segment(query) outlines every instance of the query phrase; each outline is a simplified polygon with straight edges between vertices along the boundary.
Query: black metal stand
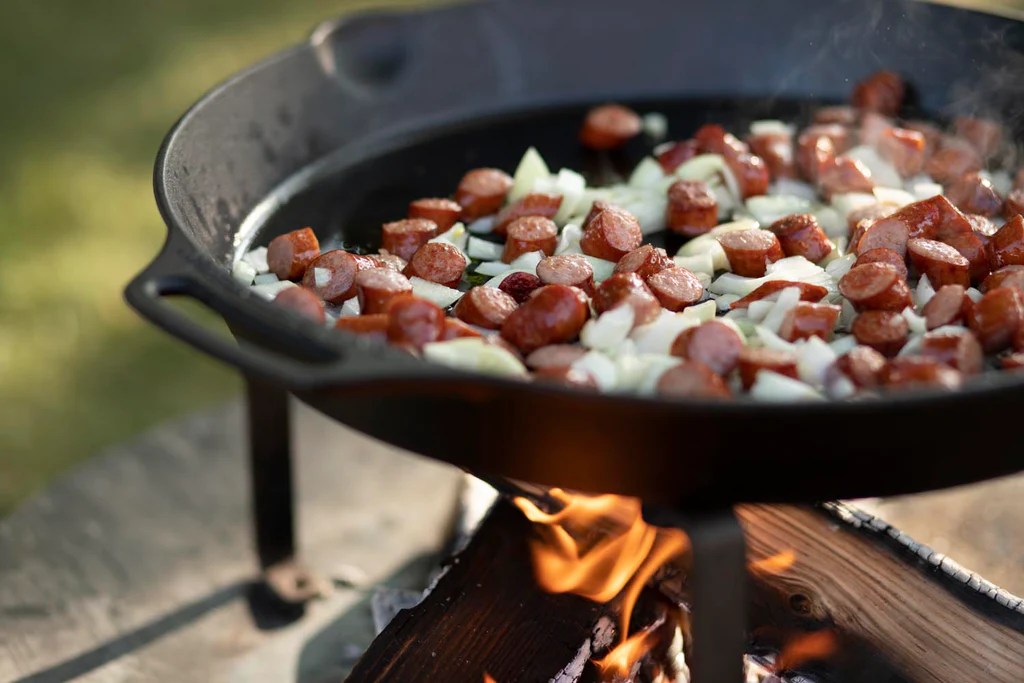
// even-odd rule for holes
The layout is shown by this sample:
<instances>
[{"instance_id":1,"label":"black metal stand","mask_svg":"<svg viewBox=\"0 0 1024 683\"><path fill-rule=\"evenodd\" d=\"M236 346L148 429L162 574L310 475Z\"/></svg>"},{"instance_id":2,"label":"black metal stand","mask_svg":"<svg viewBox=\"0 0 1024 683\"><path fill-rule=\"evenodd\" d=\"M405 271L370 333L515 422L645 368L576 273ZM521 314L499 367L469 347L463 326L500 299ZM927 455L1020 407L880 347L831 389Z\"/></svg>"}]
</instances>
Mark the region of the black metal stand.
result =
<instances>
[{"instance_id":1,"label":"black metal stand","mask_svg":"<svg viewBox=\"0 0 1024 683\"><path fill-rule=\"evenodd\" d=\"M659 526L680 528L689 535L692 551L692 569L687 581L691 598L692 655L688 661L694 683L740 683L743 679L743 657L746 650L747 610L747 585L745 539L739 523L732 509L693 516L670 508L644 508L645 521Z\"/></svg>"}]
</instances>

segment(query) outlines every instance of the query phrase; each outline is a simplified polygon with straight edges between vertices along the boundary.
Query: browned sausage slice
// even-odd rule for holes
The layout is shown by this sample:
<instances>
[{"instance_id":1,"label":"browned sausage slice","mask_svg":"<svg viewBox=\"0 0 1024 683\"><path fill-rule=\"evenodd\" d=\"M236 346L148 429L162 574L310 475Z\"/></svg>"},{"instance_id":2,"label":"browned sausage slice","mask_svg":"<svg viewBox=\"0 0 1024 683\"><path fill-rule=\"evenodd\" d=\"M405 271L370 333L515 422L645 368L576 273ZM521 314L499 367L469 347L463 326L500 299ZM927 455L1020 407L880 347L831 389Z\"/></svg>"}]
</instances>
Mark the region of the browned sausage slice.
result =
<instances>
[{"instance_id":1,"label":"browned sausage slice","mask_svg":"<svg viewBox=\"0 0 1024 683\"><path fill-rule=\"evenodd\" d=\"M544 258L538 265L536 269L537 276L543 284L560 284L577 287L592 296L594 290L594 275L593 268L590 263L585 257L579 254L563 254Z\"/></svg>"},{"instance_id":2,"label":"browned sausage slice","mask_svg":"<svg viewBox=\"0 0 1024 683\"><path fill-rule=\"evenodd\" d=\"M946 365L928 358L908 356L892 359L883 370L881 374L883 385L891 389L918 389L933 388L956 389L964 382L961 373Z\"/></svg>"},{"instance_id":3,"label":"browned sausage slice","mask_svg":"<svg viewBox=\"0 0 1024 683\"><path fill-rule=\"evenodd\" d=\"M824 164L819 170L818 181L819 188L826 199L830 199L834 194L849 193L871 193L875 185L869 170L861 161L845 156L839 156Z\"/></svg>"},{"instance_id":4,"label":"browned sausage slice","mask_svg":"<svg viewBox=\"0 0 1024 683\"><path fill-rule=\"evenodd\" d=\"M969 328L974 332L986 353L994 353L1002 350L1011 345L1014 335L1024 320L1024 299L1019 290L1008 287L997 287L988 291L982 298L967 310L966 316Z\"/></svg>"},{"instance_id":5,"label":"browned sausage slice","mask_svg":"<svg viewBox=\"0 0 1024 683\"><path fill-rule=\"evenodd\" d=\"M440 234L450 229L457 221L462 211L462 207L454 200L443 198L423 198L411 202L408 209L407 218L420 218L433 221L436 226L436 234Z\"/></svg>"},{"instance_id":6,"label":"browned sausage slice","mask_svg":"<svg viewBox=\"0 0 1024 683\"><path fill-rule=\"evenodd\" d=\"M925 172L944 186L950 185L965 174L979 172L983 167L983 162L975 149L965 142L959 140L960 144L951 143L949 138L944 138L940 148L932 154L925 164Z\"/></svg>"},{"instance_id":7,"label":"browned sausage slice","mask_svg":"<svg viewBox=\"0 0 1024 683\"><path fill-rule=\"evenodd\" d=\"M906 251L906 244L911 234L906 222L897 213L890 216L876 220L866 225L860 234L852 236L850 247L859 255L867 251L879 248L886 248L894 251L902 257Z\"/></svg>"},{"instance_id":8,"label":"browned sausage slice","mask_svg":"<svg viewBox=\"0 0 1024 683\"><path fill-rule=\"evenodd\" d=\"M1004 217L1008 220L1024 213L1024 188L1014 188L1006 197L1004 205Z\"/></svg>"},{"instance_id":9,"label":"browned sausage slice","mask_svg":"<svg viewBox=\"0 0 1024 683\"><path fill-rule=\"evenodd\" d=\"M555 384L563 384L581 388L598 389L599 385L593 375L580 369L571 367L557 368L542 368L534 371L533 378L537 381Z\"/></svg>"},{"instance_id":10,"label":"browned sausage slice","mask_svg":"<svg viewBox=\"0 0 1024 683\"><path fill-rule=\"evenodd\" d=\"M674 312L680 311L699 302L703 296L704 289L699 279L690 271L681 267L673 267L658 272L647 279L647 285L664 308Z\"/></svg>"},{"instance_id":11,"label":"browned sausage slice","mask_svg":"<svg viewBox=\"0 0 1024 683\"><path fill-rule=\"evenodd\" d=\"M387 223L382 226L382 236L381 249L396 255L407 261L411 259L418 249L428 242L437 233L438 225L431 220L420 218L411 218Z\"/></svg>"},{"instance_id":12,"label":"browned sausage slice","mask_svg":"<svg viewBox=\"0 0 1024 683\"><path fill-rule=\"evenodd\" d=\"M492 231L496 235L505 236L509 225L517 219L529 216L538 216L549 219L554 219L562 202L562 196L543 193L532 193L505 207L497 214Z\"/></svg>"},{"instance_id":13,"label":"browned sausage slice","mask_svg":"<svg viewBox=\"0 0 1024 683\"><path fill-rule=\"evenodd\" d=\"M500 209L513 183L512 179L506 172L493 168L479 168L467 172L460 181L457 187L454 199L461 207L461 214L464 220L472 220L495 213Z\"/></svg>"},{"instance_id":14,"label":"browned sausage slice","mask_svg":"<svg viewBox=\"0 0 1024 683\"><path fill-rule=\"evenodd\" d=\"M750 151L747 145L728 132L719 124L710 123L702 126L695 132L694 138L697 142L702 153L718 154L726 158L730 158L742 153L746 153Z\"/></svg>"},{"instance_id":15,"label":"browned sausage slice","mask_svg":"<svg viewBox=\"0 0 1024 683\"><path fill-rule=\"evenodd\" d=\"M960 253L969 262L969 277L972 282L980 282L990 273L991 267L987 248L985 243L978 233L972 232L945 236L942 241Z\"/></svg>"},{"instance_id":16,"label":"browned sausage slice","mask_svg":"<svg viewBox=\"0 0 1024 683\"><path fill-rule=\"evenodd\" d=\"M702 363L721 375L727 375L737 366L739 355L744 346L739 334L729 325L717 320L711 320L681 332L674 341L671 350L671 355Z\"/></svg>"},{"instance_id":17,"label":"browned sausage slice","mask_svg":"<svg viewBox=\"0 0 1024 683\"><path fill-rule=\"evenodd\" d=\"M456 318L446 317L444 323L444 329L442 333L441 340L447 341L453 339L470 337L475 338L483 337L481 333L474 329L464 322Z\"/></svg>"},{"instance_id":18,"label":"browned sausage slice","mask_svg":"<svg viewBox=\"0 0 1024 683\"><path fill-rule=\"evenodd\" d=\"M830 339L841 312L840 306L828 304L800 302L785 314L780 327L779 336L790 342L815 336L827 341Z\"/></svg>"},{"instance_id":19,"label":"browned sausage slice","mask_svg":"<svg viewBox=\"0 0 1024 683\"><path fill-rule=\"evenodd\" d=\"M451 244L440 242L431 242L422 246L412 257L404 273L408 277L417 277L453 288L458 287L467 263L461 252Z\"/></svg>"},{"instance_id":20,"label":"browned sausage slice","mask_svg":"<svg viewBox=\"0 0 1024 683\"><path fill-rule=\"evenodd\" d=\"M385 342L388 337L389 316L385 314L372 314L374 315L348 316L339 318L335 324L335 329L354 334L367 337L375 341Z\"/></svg>"},{"instance_id":21,"label":"browned sausage slice","mask_svg":"<svg viewBox=\"0 0 1024 683\"><path fill-rule=\"evenodd\" d=\"M291 309L308 318L322 325L326 319L323 301L314 293L305 287L297 286L285 289L279 292L274 299L274 303Z\"/></svg>"},{"instance_id":22,"label":"browned sausage slice","mask_svg":"<svg viewBox=\"0 0 1024 683\"><path fill-rule=\"evenodd\" d=\"M269 269L281 280L298 280L302 277L310 263L320 255L319 243L311 228L307 227L275 237L268 246L267 259Z\"/></svg>"},{"instance_id":23,"label":"browned sausage slice","mask_svg":"<svg viewBox=\"0 0 1024 683\"><path fill-rule=\"evenodd\" d=\"M372 262L359 259L354 255L342 250L333 250L324 253L310 263L302 280L302 285L313 291L322 299L331 303L340 304L356 295L355 278L357 273L367 264Z\"/></svg>"},{"instance_id":24,"label":"browned sausage slice","mask_svg":"<svg viewBox=\"0 0 1024 683\"><path fill-rule=\"evenodd\" d=\"M801 290L800 301L817 302L827 295L828 291L825 287L809 283L783 280L771 280L759 286L749 294L734 302L730 305L731 309L747 308L753 302L763 299L789 287L797 287Z\"/></svg>"},{"instance_id":25,"label":"browned sausage slice","mask_svg":"<svg viewBox=\"0 0 1024 683\"><path fill-rule=\"evenodd\" d=\"M795 214L781 218L772 224L769 229L779 240L782 249L786 256L802 256L812 262L816 263L829 254L833 248L827 236L815 217L809 214Z\"/></svg>"},{"instance_id":26,"label":"browned sausage slice","mask_svg":"<svg viewBox=\"0 0 1024 683\"><path fill-rule=\"evenodd\" d=\"M839 357L827 373L827 382L833 380L836 373L840 374L848 379L858 388L872 388L878 385L881 374L886 365L886 358L873 348L866 346L858 346L847 353Z\"/></svg>"},{"instance_id":27,"label":"browned sausage slice","mask_svg":"<svg viewBox=\"0 0 1024 683\"><path fill-rule=\"evenodd\" d=\"M402 274L389 269L381 268L373 268L358 272L355 277L355 284L361 314L384 313L393 297L412 293L412 286L408 279Z\"/></svg>"},{"instance_id":28,"label":"browned sausage slice","mask_svg":"<svg viewBox=\"0 0 1024 683\"><path fill-rule=\"evenodd\" d=\"M912 303L909 287L896 268L891 265L883 263L869 263L852 268L839 281L840 294L847 298L856 310L878 310L901 311Z\"/></svg>"},{"instance_id":29,"label":"browned sausage slice","mask_svg":"<svg viewBox=\"0 0 1024 683\"><path fill-rule=\"evenodd\" d=\"M879 155L893 165L901 176L905 178L917 175L922 171L925 160L925 147L926 143L924 134L917 131L890 126L884 130L876 145Z\"/></svg>"},{"instance_id":30,"label":"browned sausage slice","mask_svg":"<svg viewBox=\"0 0 1024 683\"><path fill-rule=\"evenodd\" d=\"M501 329L501 337L523 352L529 353L543 346L568 342L575 339L589 316L587 297L581 290L563 285L547 285L537 290L533 296L513 312L506 320Z\"/></svg>"},{"instance_id":31,"label":"browned sausage slice","mask_svg":"<svg viewBox=\"0 0 1024 683\"><path fill-rule=\"evenodd\" d=\"M721 377L700 362L684 361L664 372L658 380L656 388L659 395L683 398L725 399L731 396L728 388Z\"/></svg>"},{"instance_id":32,"label":"browned sausage slice","mask_svg":"<svg viewBox=\"0 0 1024 683\"><path fill-rule=\"evenodd\" d=\"M880 113L889 116L897 116L902 106L906 88L902 78L897 74L891 71L881 70L870 75L857 83L854 88L851 98L851 104L857 108Z\"/></svg>"},{"instance_id":33,"label":"browned sausage slice","mask_svg":"<svg viewBox=\"0 0 1024 683\"><path fill-rule=\"evenodd\" d=\"M656 273L675 266L673 259L669 257L664 249L655 247L649 244L645 244L623 256L616 264L613 272L620 273L636 272L641 278L646 280Z\"/></svg>"},{"instance_id":34,"label":"browned sausage slice","mask_svg":"<svg viewBox=\"0 0 1024 683\"><path fill-rule=\"evenodd\" d=\"M953 204L966 213L988 216L1000 215L1003 208L1003 200L988 179L984 178L977 173L969 173L962 176L949 186L945 188L945 195Z\"/></svg>"},{"instance_id":35,"label":"browned sausage slice","mask_svg":"<svg viewBox=\"0 0 1024 683\"><path fill-rule=\"evenodd\" d=\"M508 264L523 254L538 251L550 256L556 248L558 239L558 230L556 224L549 219L541 216L524 216L513 221L507 228L507 236L501 260Z\"/></svg>"},{"instance_id":36,"label":"browned sausage slice","mask_svg":"<svg viewBox=\"0 0 1024 683\"><path fill-rule=\"evenodd\" d=\"M963 319L965 312L965 305L966 289L960 285L947 285L938 289L932 297L925 305L922 312L926 320L927 329L931 330L939 327L956 323Z\"/></svg>"},{"instance_id":37,"label":"browned sausage slice","mask_svg":"<svg viewBox=\"0 0 1024 683\"><path fill-rule=\"evenodd\" d=\"M954 119L954 130L957 135L968 141L983 158L988 159L994 156L1000 151L1004 137L1003 127L999 122L984 118L967 116L961 116Z\"/></svg>"},{"instance_id":38,"label":"browned sausage slice","mask_svg":"<svg viewBox=\"0 0 1024 683\"><path fill-rule=\"evenodd\" d=\"M537 370L551 368L568 368L587 353L586 349L578 345L568 344L553 344L536 349L525 358L525 363L530 369Z\"/></svg>"},{"instance_id":39,"label":"browned sausage slice","mask_svg":"<svg viewBox=\"0 0 1024 683\"><path fill-rule=\"evenodd\" d=\"M386 268L401 273L407 267L408 262L395 254L375 254L368 257L373 263L373 267L382 268Z\"/></svg>"},{"instance_id":40,"label":"browned sausage slice","mask_svg":"<svg viewBox=\"0 0 1024 683\"><path fill-rule=\"evenodd\" d=\"M757 373L762 370L768 370L798 380L797 359L795 355L788 352L763 348L744 347L738 357L738 369L743 388L748 391L752 387L756 380Z\"/></svg>"},{"instance_id":41,"label":"browned sausage slice","mask_svg":"<svg viewBox=\"0 0 1024 683\"><path fill-rule=\"evenodd\" d=\"M796 155L797 167L802 177L812 183L817 183L823 170L834 162L837 154L837 146L833 139L828 135L818 131L823 126L813 126L798 136Z\"/></svg>"},{"instance_id":42,"label":"browned sausage slice","mask_svg":"<svg viewBox=\"0 0 1024 683\"><path fill-rule=\"evenodd\" d=\"M420 349L426 344L438 340L443 335L445 324L445 315L443 310L433 302L409 295L393 298L387 310L388 321L387 334L388 341L392 344Z\"/></svg>"},{"instance_id":43,"label":"browned sausage slice","mask_svg":"<svg viewBox=\"0 0 1024 683\"><path fill-rule=\"evenodd\" d=\"M895 213L895 208L889 205L877 204L871 204L851 211L847 216L847 224L850 237L850 244L855 245L859 238L870 224L879 219L888 217ZM858 236L854 240L854 234Z\"/></svg>"},{"instance_id":44,"label":"browned sausage slice","mask_svg":"<svg viewBox=\"0 0 1024 683\"><path fill-rule=\"evenodd\" d=\"M724 250L732 271L736 274L747 277L761 277L765 275L767 263L781 259L784 255L778 239L773 233L767 230L751 229L724 233L716 237Z\"/></svg>"},{"instance_id":45,"label":"browned sausage slice","mask_svg":"<svg viewBox=\"0 0 1024 683\"><path fill-rule=\"evenodd\" d=\"M998 269L1008 265L1024 265L1024 216L1018 215L1010 220L999 229L991 238L988 246L991 264L994 269Z\"/></svg>"},{"instance_id":46,"label":"browned sausage slice","mask_svg":"<svg viewBox=\"0 0 1024 683\"><path fill-rule=\"evenodd\" d=\"M857 316L852 325L851 331L859 343L872 348L887 357L894 357L906 343L909 332L909 326L905 318L897 312L872 310L863 312Z\"/></svg>"},{"instance_id":47,"label":"browned sausage slice","mask_svg":"<svg viewBox=\"0 0 1024 683\"><path fill-rule=\"evenodd\" d=\"M603 205L586 220L583 227L583 235L580 241L580 248L585 254L613 262L617 262L628 253L641 245L643 237L639 222L633 215L621 208L609 205Z\"/></svg>"},{"instance_id":48,"label":"browned sausage slice","mask_svg":"<svg viewBox=\"0 0 1024 683\"><path fill-rule=\"evenodd\" d=\"M632 109L618 104L605 104L591 109L587 114L579 134L580 142L586 147L596 150L609 150L621 147L642 131L642 120Z\"/></svg>"},{"instance_id":49,"label":"browned sausage slice","mask_svg":"<svg viewBox=\"0 0 1024 683\"><path fill-rule=\"evenodd\" d=\"M658 162L665 174L671 174L681 165L685 162L697 156L701 153L699 144L694 138L682 141L672 142L656 148L655 155Z\"/></svg>"},{"instance_id":50,"label":"browned sausage slice","mask_svg":"<svg viewBox=\"0 0 1024 683\"><path fill-rule=\"evenodd\" d=\"M910 239L907 243L907 250L911 264L920 273L926 275L935 288L941 287L948 284L959 284L965 287L970 285L969 269L970 265L969 261L954 248L937 241L926 239Z\"/></svg>"},{"instance_id":51,"label":"browned sausage slice","mask_svg":"<svg viewBox=\"0 0 1024 683\"><path fill-rule=\"evenodd\" d=\"M771 180L770 172L765 161L758 156L744 151L734 155L725 156L725 162L737 183L741 197L745 199L754 196L766 194Z\"/></svg>"},{"instance_id":52,"label":"browned sausage slice","mask_svg":"<svg viewBox=\"0 0 1024 683\"><path fill-rule=\"evenodd\" d=\"M791 135L780 133L766 133L750 136L747 141L753 153L764 160L772 179L785 178L794 178L796 174L793 147L793 141Z\"/></svg>"},{"instance_id":53,"label":"browned sausage slice","mask_svg":"<svg viewBox=\"0 0 1024 683\"><path fill-rule=\"evenodd\" d=\"M514 299L508 294L497 288L485 286L478 286L471 289L459 299L454 308L454 314L460 319L467 323L489 329L499 329L508 317L518 306Z\"/></svg>"},{"instance_id":54,"label":"browned sausage slice","mask_svg":"<svg viewBox=\"0 0 1024 683\"><path fill-rule=\"evenodd\" d=\"M498 287L502 291L508 293L517 303L521 304L528 300L534 291L540 288L543 284L539 278L534 274L523 272L516 272L510 274L503 279Z\"/></svg>"},{"instance_id":55,"label":"browned sausage slice","mask_svg":"<svg viewBox=\"0 0 1024 683\"><path fill-rule=\"evenodd\" d=\"M997 287L1011 287L1020 290L1024 295L1024 265L1009 265L1001 268L988 275L982 283L980 288L982 292L986 292Z\"/></svg>"},{"instance_id":56,"label":"browned sausage slice","mask_svg":"<svg viewBox=\"0 0 1024 683\"><path fill-rule=\"evenodd\" d=\"M658 300L639 276L634 273L621 273L612 275L598 286L593 298L594 308L600 314L622 305L628 305L632 307L634 312L634 324L638 326L652 321L660 314L661 306Z\"/></svg>"},{"instance_id":57,"label":"browned sausage slice","mask_svg":"<svg viewBox=\"0 0 1024 683\"><path fill-rule=\"evenodd\" d=\"M899 254L891 249L883 247L878 247L864 252L858 255L853 267L870 263L884 263L889 264L896 268L900 273L901 277L906 280L908 276L908 271L903 257Z\"/></svg>"},{"instance_id":58,"label":"browned sausage slice","mask_svg":"<svg viewBox=\"0 0 1024 683\"><path fill-rule=\"evenodd\" d=\"M687 236L694 236L706 233L718 224L718 209L717 200L705 182L680 180L670 186L667 195L666 224L671 231Z\"/></svg>"},{"instance_id":59,"label":"browned sausage slice","mask_svg":"<svg viewBox=\"0 0 1024 683\"><path fill-rule=\"evenodd\" d=\"M983 350L974 335L965 330L961 332L929 332L924 335L919 353L923 356L948 365L966 375L978 374L982 369L984 358Z\"/></svg>"}]
</instances>

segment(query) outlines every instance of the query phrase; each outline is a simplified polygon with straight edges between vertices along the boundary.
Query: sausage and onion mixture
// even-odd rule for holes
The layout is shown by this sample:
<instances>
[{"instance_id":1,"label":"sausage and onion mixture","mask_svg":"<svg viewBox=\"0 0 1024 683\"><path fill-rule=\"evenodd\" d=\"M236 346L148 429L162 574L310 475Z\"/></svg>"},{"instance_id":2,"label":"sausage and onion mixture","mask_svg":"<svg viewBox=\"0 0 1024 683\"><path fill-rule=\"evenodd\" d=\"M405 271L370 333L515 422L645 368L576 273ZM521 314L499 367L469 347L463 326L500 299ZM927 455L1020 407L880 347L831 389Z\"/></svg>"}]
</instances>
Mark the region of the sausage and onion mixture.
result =
<instances>
[{"instance_id":1,"label":"sausage and onion mixture","mask_svg":"<svg viewBox=\"0 0 1024 683\"><path fill-rule=\"evenodd\" d=\"M688 139L660 144L622 183L593 188L574 170L550 171L536 149L528 150L512 176L496 168L473 168L462 177L451 196L412 200L406 216L383 225L379 253L322 250L310 227L282 235L236 262L233 274L259 294L325 325L399 346L432 361L483 372L602 390L716 399L745 394L761 400L812 400L924 387L954 389L978 373L1024 368L1024 171L997 170L1013 156L1000 124L978 117L957 117L949 131L929 122L899 119L906 86L899 76L883 70L856 84L849 106L823 106L802 131L782 121L756 121L741 139L715 124L704 125ZM579 143L594 150L614 150L645 131L652 137L664 132L664 118L610 103L590 110L582 124ZM645 242L665 230L687 238L675 254Z\"/></svg>"}]
</instances>

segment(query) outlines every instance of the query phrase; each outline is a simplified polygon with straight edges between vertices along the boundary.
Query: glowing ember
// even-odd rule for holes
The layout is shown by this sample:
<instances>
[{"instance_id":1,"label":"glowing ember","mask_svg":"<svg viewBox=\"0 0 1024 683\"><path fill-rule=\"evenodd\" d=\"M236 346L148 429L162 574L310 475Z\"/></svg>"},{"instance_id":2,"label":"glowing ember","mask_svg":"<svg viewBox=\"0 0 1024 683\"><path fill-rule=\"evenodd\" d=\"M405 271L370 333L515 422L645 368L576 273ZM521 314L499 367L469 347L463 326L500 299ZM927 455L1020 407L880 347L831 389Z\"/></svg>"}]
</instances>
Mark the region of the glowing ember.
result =
<instances>
[{"instance_id":1,"label":"glowing ember","mask_svg":"<svg viewBox=\"0 0 1024 683\"><path fill-rule=\"evenodd\" d=\"M796 558L795 552L791 550L785 550L774 555L750 563L749 567L752 571L757 572L775 575L780 574L788 570L795 564Z\"/></svg>"},{"instance_id":2,"label":"glowing ember","mask_svg":"<svg viewBox=\"0 0 1024 683\"><path fill-rule=\"evenodd\" d=\"M483 683L496 683L495 679L485 672L483 675Z\"/></svg>"},{"instance_id":3,"label":"glowing ember","mask_svg":"<svg viewBox=\"0 0 1024 683\"><path fill-rule=\"evenodd\" d=\"M559 512L546 513L524 498L514 500L528 518L538 525L538 538L530 543L536 580L543 589L555 593L573 593L597 602L607 602L621 594L620 636L625 639L596 664L604 674L627 677L635 662L653 646L655 626L628 637L632 612L643 587L663 564L689 548L688 538L681 530L656 528L643 521L641 502L637 499L612 495L592 496L568 493L553 488L548 494L564 506Z\"/></svg>"},{"instance_id":4,"label":"glowing ember","mask_svg":"<svg viewBox=\"0 0 1024 683\"><path fill-rule=\"evenodd\" d=\"M798 636L785 644L778 658L776 666L777 670L784 670L791 669L807 661L824 659L828 657L836 650L838 645L836 635L830 630L821 630Z\"/></svg>"}]
</instances>

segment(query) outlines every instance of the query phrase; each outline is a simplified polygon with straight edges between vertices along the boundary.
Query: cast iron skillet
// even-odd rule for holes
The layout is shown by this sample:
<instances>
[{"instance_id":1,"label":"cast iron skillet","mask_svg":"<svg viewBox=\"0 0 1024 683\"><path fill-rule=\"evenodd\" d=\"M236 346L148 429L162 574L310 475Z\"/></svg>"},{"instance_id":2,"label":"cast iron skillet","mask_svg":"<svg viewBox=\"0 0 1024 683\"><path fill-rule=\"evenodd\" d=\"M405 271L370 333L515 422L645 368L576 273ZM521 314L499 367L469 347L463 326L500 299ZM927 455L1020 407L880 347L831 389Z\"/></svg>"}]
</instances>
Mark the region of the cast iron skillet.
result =
<instances>
[{"instance_id":1,"label":"cast iron skillet","mask_svg":"<svg viewBox=\"0 0 1024 683\"><path fill-rule=\"evenodd\" d=\"M305 224L350 246L373 246L382 220L403 216L406 202L415 197L449 193L465 169L483 164L511 169L527 146L534 143L555 167L627 163L637 148L610 159L585 158L574 138L584 107L610 98L669 113L672 134L683 136L708 119L734 125L764 114L797 115L810 101L844 101L853 81L880 67L897 70L915 85L916 107L933 114L978 109L1007 114L1024 89L1021 22L917 2L791 0L784 2L661 3L654 0L496 0L413 13L373 13L321 26L309 41L253 67L208 94L184 116L164 141L155 169L156 198L170 232L162 252L126 289L130 305L165 330L248 374L284 387L326 415L386 442L485 474L588 490L618 492L686 506L724 505L736 501L791 501L877 495L931 489L1012 472L1021 468L1019 418L1024 382L1007 376L986 377L958 393L914 394L873 401L788 406L665 400L585 393L456 372L314 326L253 296L228 276L233 255ZM240 344L202 328L161 298L168 294L195 297L224 317Z\"/></svg>"}]
</instances>

